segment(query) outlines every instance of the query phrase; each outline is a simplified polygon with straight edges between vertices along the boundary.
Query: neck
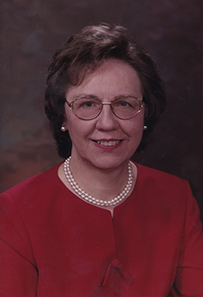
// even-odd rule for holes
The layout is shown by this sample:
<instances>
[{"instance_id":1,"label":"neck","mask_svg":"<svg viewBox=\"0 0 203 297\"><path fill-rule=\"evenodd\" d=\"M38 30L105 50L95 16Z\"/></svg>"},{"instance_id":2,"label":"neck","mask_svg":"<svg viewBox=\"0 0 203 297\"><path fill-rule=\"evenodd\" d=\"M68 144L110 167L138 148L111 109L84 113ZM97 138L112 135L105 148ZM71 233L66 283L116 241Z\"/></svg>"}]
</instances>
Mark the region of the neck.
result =
<instances>
[{"instance_id":1,"label":"neck","mask_svg":"<svg viewBox=\"0 0 203 297\"><path fill-rule=\"evenodd\" d=\"M101 169L94 166L88 162L84 161L77 162L73 157L70 162L70 170L75 180L81 189L90 195L96 198L96 199L108 201L114 198L125 188L128 178L128 162L126 162L117 168L111 169Z\"/></svg>"}]
</instances>

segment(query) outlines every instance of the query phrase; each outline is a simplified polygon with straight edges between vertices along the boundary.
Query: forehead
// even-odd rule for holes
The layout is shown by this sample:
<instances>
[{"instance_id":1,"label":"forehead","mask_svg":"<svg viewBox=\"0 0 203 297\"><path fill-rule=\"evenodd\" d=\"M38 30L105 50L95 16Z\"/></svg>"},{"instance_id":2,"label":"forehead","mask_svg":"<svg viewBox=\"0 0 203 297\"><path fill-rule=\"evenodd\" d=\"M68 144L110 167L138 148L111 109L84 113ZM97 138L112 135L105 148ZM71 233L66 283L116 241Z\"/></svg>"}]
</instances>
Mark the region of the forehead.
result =
<instances>
[{"instance_id":1,"label":"forehead","mask_svg":"<svg viewBox=\"0 0 203 297\"><path fill-rule=\"evenodd\" d=\"M84 79L81 84L76 86L72 86L67 90L66 97L76 97L82 95L93 95L101 97L113 97L121 95L133 95L137 97L142 97L141 84L137 73L133 67L127 63L120 60L110 59L105 61L95 70L91 72L87 73Z\"/></svg>"}]
</instances>

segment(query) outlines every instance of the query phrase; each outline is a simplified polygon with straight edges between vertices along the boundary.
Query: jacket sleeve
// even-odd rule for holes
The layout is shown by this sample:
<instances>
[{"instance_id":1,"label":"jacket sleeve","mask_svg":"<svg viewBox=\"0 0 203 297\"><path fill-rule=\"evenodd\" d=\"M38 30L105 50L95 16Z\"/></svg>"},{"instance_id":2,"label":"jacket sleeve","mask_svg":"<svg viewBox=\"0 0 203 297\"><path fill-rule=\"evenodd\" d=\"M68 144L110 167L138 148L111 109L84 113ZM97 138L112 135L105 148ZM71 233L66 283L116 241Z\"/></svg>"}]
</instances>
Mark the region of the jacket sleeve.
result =
<instances>
[{"instance_id":1,"label":"jacket sleeve","mask_svg":"<svg viewBox=\"0 0 203 297\"><path fill-rule=\"evenodd\" d=\"M17 208L12 198L7 194L2 194L0 197L0 263L0 297L13 297L11 296L19 297L32 297L36 296L37 284L37 269L32 252L32 248L29 236L23 221Z\"/></svg>"},{"instance_id":2,"label":"jacket sleeve","mask_svg":"<svg viewBox=\"0 0 203 297\"><path fill-rule=\"evenodd\" d=\"M202 224L200 220L200 214L198 206L195 199L192 195L189 184L186 181L186 193L187 199L185 215L184 234L182 239L182 243L177 270L176 279L173 289L170 296L186 296L190 297L194 296L203 297L203 237Z\"/></svg>"}]
</instances>

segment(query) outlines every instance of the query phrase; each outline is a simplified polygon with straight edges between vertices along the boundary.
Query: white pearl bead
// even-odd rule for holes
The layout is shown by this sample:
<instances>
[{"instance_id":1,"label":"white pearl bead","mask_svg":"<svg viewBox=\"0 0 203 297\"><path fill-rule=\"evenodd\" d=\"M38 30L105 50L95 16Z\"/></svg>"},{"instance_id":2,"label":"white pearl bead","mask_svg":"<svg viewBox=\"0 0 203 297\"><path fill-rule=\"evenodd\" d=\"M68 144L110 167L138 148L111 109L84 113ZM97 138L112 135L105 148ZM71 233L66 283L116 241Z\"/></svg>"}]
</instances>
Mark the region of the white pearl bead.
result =
<instances>
[{"instance_id":1,"label":"white pearl bead","mask_svg":"<svg viewBox=\"0 0 203 297\"><path fill-rule=\"evenodd\" d=\"M120 194L116 195L118 196L109 201L105 201L97 199L88 194L83 190L81 189L74 179L74 178L71 173L69 166L71 157L69 157L64 163L64 172L66 177L74 191L79 195L79 197L86 201L98 206L106 206L106 207L115 205L119 203L125 199L131 190L132 189L133 181L133 177L130 161L128 164L128 179L127 183L125 187Z\"/></svg>"}]
</instances>

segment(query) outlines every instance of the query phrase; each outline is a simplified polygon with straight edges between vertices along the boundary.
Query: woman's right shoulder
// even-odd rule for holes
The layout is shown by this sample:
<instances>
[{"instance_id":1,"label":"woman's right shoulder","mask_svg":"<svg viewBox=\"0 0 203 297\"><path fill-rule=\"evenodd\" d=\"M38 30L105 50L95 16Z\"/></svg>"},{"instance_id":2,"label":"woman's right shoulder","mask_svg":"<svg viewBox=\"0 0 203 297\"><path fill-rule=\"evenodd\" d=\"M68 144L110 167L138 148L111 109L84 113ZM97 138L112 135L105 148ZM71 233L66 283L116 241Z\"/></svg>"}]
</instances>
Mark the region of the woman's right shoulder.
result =
<instances>
[{"instance_id":1,"label":"woman's right shoulder","mask_svg":"<svg viewBox=\"0 0 203 297\"><path fill-rule=\"evenodd\" d=\"M0 195L1 198L6 197L12 197L16 199L26 196L30 196L34 194L35 196L47 191L53 189L53 187L57 185L58 179L58 173L57 175L59 164L43 172L29 178L14 186L10 188L1 194Z\"/></svg>"}]
</instances>

